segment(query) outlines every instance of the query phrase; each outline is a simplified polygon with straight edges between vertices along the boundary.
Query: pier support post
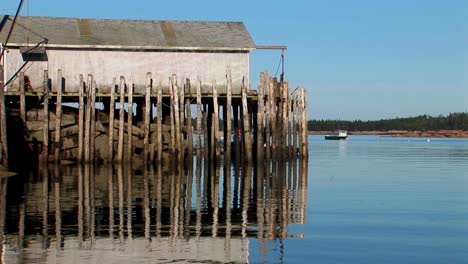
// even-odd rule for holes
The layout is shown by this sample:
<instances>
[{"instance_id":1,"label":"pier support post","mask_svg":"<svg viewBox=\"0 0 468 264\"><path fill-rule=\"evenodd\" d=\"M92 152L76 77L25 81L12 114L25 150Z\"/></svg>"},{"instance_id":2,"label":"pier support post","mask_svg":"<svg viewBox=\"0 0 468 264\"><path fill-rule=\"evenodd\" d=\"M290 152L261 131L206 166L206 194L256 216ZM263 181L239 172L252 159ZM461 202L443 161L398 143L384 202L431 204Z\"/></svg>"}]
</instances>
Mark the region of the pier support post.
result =
<instances>
[{"instance_id":1,"label":"pier support post","mask_svg":"<svg viewBox=\"0 0 468 264\"><path fill-rule=\"evenodd\" d=\"M43 89L44 99L43 103L44 117L43 138L43 146L42 150L43 158L43 162L47 163L48 159L49 147L49 98L49 83L48 70L44 71Z\"/></svg>"},{"instance_id":2,"label":"pier support post","mask_svg":"<svg viewBox=\"0 0 468 264\"><path fill-rule=\"evenodd\" d=\"M150 118L151 120L150 111L152 106L151 103L151 97L152 83L151 74L152 73L148 72L146 78L146 89L144 115L144 138L143 142L144 146L144 163L146 166L150 152L149 139L150 131Z\"/></svg>"},{"instance_id":3,"label":"pier support post","mask_svg":"<svg viewBox=\"0 0 468 264\"><path fill-rule=\"evenodd\" d=\"M59 69L57 73L57 80L56 93L57 91L56 100L56 110L55 131L54 153L54 158L56 163L60 162L61 144L61 130L62 108L62 96L63 84L62 71Z\"/></svg>"},{"instance_id":4,"label":"pier support post","mask_svg":"<svg viewBox=\"0 0 468 264\"><path fill-rule=\"evenodd\" d=\"M250 115L248 111L247 98L247 85L246 85L243 80L242 89L242 106L243 124L244 132L243 134L244 138L245 152L245 156L247 160L247 164L251 164L252 160L252 148L250 130Z\"/></svg>"},{"instance_id":5,"label":"pier support post","mask_svg":"<svg viewBox=\"0 0 468 264\"><path fill-rule=\"evenodd\" d=\"M4 71L3 64L0 64L0 127L1 153L1 161L4 166L8 168L8 152L7 131L7 118L5 102Z\"/></svg>"},{"instance_id":6,"label":"pier support post","mask_svg":"<svg viewBox=\"0 0 468 264\"><path fill-rule=\"evenodd\" d=\"M225 145L224 150L225 160L225 164L229 164L229 163L231 159L231 133L232 127L231 129L232 124L231 120L232 112L232 82L231 69L229 68L228 67L226 76L227 80L226 103L226 107L223 112L224 112L225 133L224 139Z\"/></svg>"},{"instance_id":7,"label":"pier support post","mask_svg":"<svg viewBox=\"0 0 468 264\"><path fill-rule=\"evenodd\" d=\"M108 161L112 163L114 151L114 128L115 108L115 89L117 85L115 80L117 79L113 78L113 82L111 86L110 93L109 114L109 139L108 146L109 150L108 155Z\"/></svg>"},{"instance_id":8,"label":"pier support post","mask_svg":"<svg viewBox=\"0 0 468 264\"><path fill-rule=\"evenodd\" d=\"M130 80L130 84L127 86L128 90L128 94L127 113L127 147L126 151L125 160L128 162L132 162L133 146L132 136L133 132L133 93L134 85L133 80Z\"/></svg>"},{"instance_id":9,"label":"pier support post","mask_svg":"<svg viewBox=\"0 0 468 264\"><path fill-rule=\"evenodd\" d=\"M124 161L123 160L123 151L124 131L124 113L125 93L125 80L123 76L120 77L119 89L120 93L119 98L120 109L119 110L119 127L118 132L119 130L118 139L118 143L117 160L120 162Z\"/></svg>"}]
</instances>

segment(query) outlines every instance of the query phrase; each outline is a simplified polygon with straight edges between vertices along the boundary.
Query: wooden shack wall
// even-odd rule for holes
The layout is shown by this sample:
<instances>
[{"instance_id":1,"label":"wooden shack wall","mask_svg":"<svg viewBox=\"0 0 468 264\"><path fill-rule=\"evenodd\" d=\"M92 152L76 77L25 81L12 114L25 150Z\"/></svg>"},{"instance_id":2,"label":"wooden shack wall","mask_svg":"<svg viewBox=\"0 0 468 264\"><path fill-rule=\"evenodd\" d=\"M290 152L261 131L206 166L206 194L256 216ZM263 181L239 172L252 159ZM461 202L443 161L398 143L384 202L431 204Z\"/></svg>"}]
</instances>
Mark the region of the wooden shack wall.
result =
<instances>
[{"instance_id":1,"label":"wooden shack wall","mask_svg":"<svg viewBox=\"0 0 468 264\"><path fill-rule=\"evenodd\" d=\"M71 50L47 49L48 58L48 62L29 62L25 69L25 76L29 78L33 90L43 91L43 70L49 70L51 80L56 80L57 69L61 69L64 77L68 82L66 92L78 92L79 74L94 74L97 86L101 88L99 92L107 92L114 77L125 76L132 78L138 89L144 89L146 80L146 72L152 72L156 85L161 81L163 86L168 86L168 76L175 74L180 78L200 79L203 83L210 83L214 80L218 85L220 94L226 93L226 68L230 67L232 75L232 81L234 85L232 89L232 94L241 94L240 86L243 77L249 78L249 52L220 52L154 51L150 52L134 51ZM6 81L20 68L24 62L18 48L10 48L5 61ZM15 80L7 89L12 90L17 90L19 81ZM211 93L211 87L202 87L202 93Z\"/></svg>"}]
</instances>

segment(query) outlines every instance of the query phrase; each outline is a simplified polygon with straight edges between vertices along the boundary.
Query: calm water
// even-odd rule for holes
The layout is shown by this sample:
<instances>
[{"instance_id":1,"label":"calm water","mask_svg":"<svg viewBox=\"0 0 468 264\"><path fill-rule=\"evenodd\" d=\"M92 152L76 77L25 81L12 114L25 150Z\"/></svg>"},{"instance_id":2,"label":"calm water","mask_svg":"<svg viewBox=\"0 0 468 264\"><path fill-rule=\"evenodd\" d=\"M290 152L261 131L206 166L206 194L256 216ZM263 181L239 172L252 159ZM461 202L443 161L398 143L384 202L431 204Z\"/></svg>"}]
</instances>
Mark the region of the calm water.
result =
<instances>
[{"instance_id":1,"label":"calm water","mask_svg":"<svg viewBox=\"0 0 468 264\"><path fill-rule=\"evenodd\" d=\"M195 162L191 167L178 170L174 168L151 168L147 170L125 167L83 167L67 166L43 168L39 171L1 179L0 214L1 263L247 263L468 263L468 145L468 140L452 139L436 139L394 138L367 136L352 136L350 141L325 141L322 136L310 136L309 141L309 162L292 161L245 168L234 163L216 168Z\"/></svg>"}]
</instances>

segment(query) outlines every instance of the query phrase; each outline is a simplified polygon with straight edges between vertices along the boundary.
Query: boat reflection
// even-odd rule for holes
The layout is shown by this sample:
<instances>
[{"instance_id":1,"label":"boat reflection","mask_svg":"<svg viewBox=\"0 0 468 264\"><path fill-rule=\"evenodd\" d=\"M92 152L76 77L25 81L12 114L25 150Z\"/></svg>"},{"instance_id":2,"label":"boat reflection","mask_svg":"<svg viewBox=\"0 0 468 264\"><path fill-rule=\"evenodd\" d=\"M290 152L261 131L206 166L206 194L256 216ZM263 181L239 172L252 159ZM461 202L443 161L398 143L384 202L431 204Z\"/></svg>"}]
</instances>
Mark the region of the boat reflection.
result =
<instances>
[{"instance_id":1,"label":"boat reflection","mask_svg":"<svg viewBox=\"0 0 468 264\"><path fill-rule=\"evenodd\" d=\"M28 173L7 179L1 178L0 213L0 238L4 245L0 249L1 261L17 263L42 263L57 262L78 263L151 262L206 261L244 263L249 262L250 240L255 239L261 244L261 255L269 252L267 241L299 237L303 234L289 234L288 224L305 224L307 192L307 162L298 160L260 164L255 167L231 166L230 162L217 166L197 159L184 167L150 167L146 169L133 169L129 166L45 166L37 173Z\"/></svg>"}]
</instances>

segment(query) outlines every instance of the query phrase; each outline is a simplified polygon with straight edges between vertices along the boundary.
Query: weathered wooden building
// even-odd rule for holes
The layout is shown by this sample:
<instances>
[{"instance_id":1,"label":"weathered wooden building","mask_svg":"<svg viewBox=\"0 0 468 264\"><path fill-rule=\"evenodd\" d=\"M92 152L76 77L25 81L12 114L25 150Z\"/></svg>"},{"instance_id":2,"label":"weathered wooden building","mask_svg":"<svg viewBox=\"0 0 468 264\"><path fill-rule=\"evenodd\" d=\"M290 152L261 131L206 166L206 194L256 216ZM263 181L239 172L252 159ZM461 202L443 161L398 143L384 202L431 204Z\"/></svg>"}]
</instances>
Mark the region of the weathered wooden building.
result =
<instances>
[{"instance_id":1,"label":"weathered wooden building","mask_svg":"<svg viewBox=\"0 0 468 264\"><path fill-rule=\"evenodd\" d=\"M250 89L249 76L250 52L257 48L242 22L151 21L147 20L114 20L40 17L17 17L16 23L6 15L0 20L4 28L11 28L1 32L0 39L5 40L7 32L13 32L7 43L2 61L6 92L0 94L1 164L8 164L9 145L27 145L26 151L32 150L47 161L51 155L55 160L70 159L81 161L128 161L135 158L145 161L179 160L191 157L195 146L197 155L204 153L206 159L217 161L224 150L226 159L230 159L232 144L245 154L245 160L279 158L307 156L307 139L305 90L300 87L292 91L285 81L270 77L267 72L261 73L261 81L256 92ZM15 143L5 138L10 133L16 138ZM61 107L71 102L76 107ZM16 150L18 156L22 156L23 150Z\"/></svg>"},{"instance_id":2,"label":"weathered wooden building","mask_svg":"<svg viewBox=\"0 0 468 264\"><path fill-rule=\"evenodd\" d=\"M63 76L69 83L67 89L78 91L79 74L93 74L98 87L102 90L111 85L112 78L120 76L131 78L136 85L145 85L147 72L151 72L154 80L163 80L163 85L167 85L167 78L174 74L183 79L187 78L209 84L214 80L220 85L226 87L226 68L230 67L232 73L233 93L240 93L241 79L249 77L249 54L256 46L242 22L163 21L149 20L125 20L42 17L18 17L13 33L8 44L4 60L5 74L5 81L12 79L7 89L17 89L18 83L14 81L14 76L24 63L23 58L29 55L32 60L23 69L26 77L28 77L33 90L38 89L42 91L43 81L42 77L44 70L48 70L50 79L55 80L58 68L62 70ZM5 28L10 28L13 18L6 18ZM0 33L0 40L6 39L7 29ZM43 55L37 56L37 51Z\"/></svg>"}]
</instances>

